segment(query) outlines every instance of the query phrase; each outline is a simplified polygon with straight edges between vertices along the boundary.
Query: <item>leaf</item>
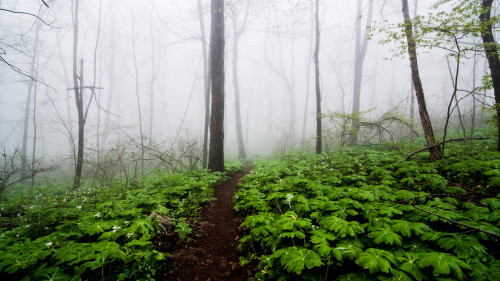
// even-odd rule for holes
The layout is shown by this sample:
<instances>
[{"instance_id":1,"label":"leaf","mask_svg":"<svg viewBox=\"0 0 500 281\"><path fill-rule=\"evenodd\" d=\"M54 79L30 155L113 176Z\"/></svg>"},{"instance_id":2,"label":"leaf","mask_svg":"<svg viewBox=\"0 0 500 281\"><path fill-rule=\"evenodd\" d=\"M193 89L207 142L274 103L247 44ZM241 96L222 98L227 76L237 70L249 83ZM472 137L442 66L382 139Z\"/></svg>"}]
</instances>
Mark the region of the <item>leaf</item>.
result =
<instances>
[{"instance_id":1,"label":"leaf","mask_svg":"<svg viewBox=\"0 0 500 281\"><path fill-rule=\"evenodd\" d=\"M376 244L381 244L383 243L391 245L395 244L397 245L401 245L402 243L401 238L402 240L401 236L387 228L380 228L376 230L371 232L367 235L369 237L367 238L372 238Z\"/></svg>"},{"instance_id":2,"label":"leaf","mask_svg":"<svg viewBox=\"0 0 500 281\"><path fill-rule=\"evenodd\" d=\"M430 227L423 223L419 222L412 222L400 220L394 220L391 222L395 222L391 227L393 231L397 232L404 236L409 237L411 236L412 232L416 235L419 235L432 231Z\"/></svg>"},{"instance_id":3,"label":"leaf","mask_svg":"<svg viewBox=\"0 0 500 281\"><path fill-rule=\"evenodd\" d=\"M395 256L389 252L384 250L373 248L368 248L365 252L361 253L357 259L356 258L356 263L364 268L369 270L371 274L381 271L385 273L389 273L392 268L391 264L396 264Z\"/></svg>"},{"instance_id":4,"label":"leaf","mask_svg":"<svg viewBox=\"0 0 500 281\"><path fill-rule=\"evenodd\" d=\"M471 267L461 260L451 254L439 252L432 252L430 253L421 253L422 257L420 261L418 261L419 268L432 267L434 276L447 275L452 274L460 280L464 280L464 275L461 268L468 269Z\"/></svg>"},{"instance_id":5,"label":"leaf","mask_svg":"<svg viewBox=\"0 0 500 281\"><path fill-rule=\"evenodd\" d=\"M452 250L457 256L459 258L463 258L463 259L471 257L476 257L480 258L487 255L486 249L481 245L477 239L469 235L452 234L442 238L438 240L438 245L446 250L454 249Z\"/></svg>"},{"instance_id":6,"label":"leaf","mask_svg":"<svg viewBox=\"0 0 500 281\"><path fill-rule=\"evenodd\" d=\"M357 258L360 253L364 251L361 249L365 246L358 240L343 240L336 245L335 249L340 251L351 260Z\"/></svg>"},{"instance_id":7,"label":"leaf","mask_svg":"<svg viewBox=\"0 0 500 281\"><path fill-rule=\"evenodd\" d=\"M313 247L314 250L318 252L321 256L325 257L333 253L337 260L342 260L342 252L339 251L334 248L331 248L330 243L330 241L332 241L336 240L336 236L333 235L329 233L327 233L323 230L317 230L312 232L313 235L311 237L311 242L315 244Z\"/></svg>"},{"instance_id":8,"label":"leaf","mask_svg":"<svg viewBox=\"0 0 500 281\"><path fill-rule=\"evenodd\" d=\"M320 220L320 224L327 228L328 230L332 230L336 232L339 237L343 238L349 235L353 237L360 233L364 233L364 228L356 221L347 221L337 217L331 216Z\"/></svg>"},{"instance_id":9,"label":"leaf","mask_svg":"<svg viewBox=\"0 0 500 281\"><path fill-rule=\"evenodd\" d=\"M416 280L420 281L423 279L423 275L421 270L417 264L420 258L420 255L415 253L404 252L402 255L397 257L397 259L400 263L398 268L403 271L412 275Z\"/></svg>"},{"instance_id":10,"label":"leaf","mask_svg":"<svg viewBox=\"0 0 500 281\"><path fill-rule=\"evenodd\" d=\"M323 263L320 256L314 251L302 248L298 249L294 247L292 247L289 253L283 261L282 259L282 264L288 272L292 272L300 275L304 268L311 269L315 267L323 265Z\"/></svg>"}]
</instances>

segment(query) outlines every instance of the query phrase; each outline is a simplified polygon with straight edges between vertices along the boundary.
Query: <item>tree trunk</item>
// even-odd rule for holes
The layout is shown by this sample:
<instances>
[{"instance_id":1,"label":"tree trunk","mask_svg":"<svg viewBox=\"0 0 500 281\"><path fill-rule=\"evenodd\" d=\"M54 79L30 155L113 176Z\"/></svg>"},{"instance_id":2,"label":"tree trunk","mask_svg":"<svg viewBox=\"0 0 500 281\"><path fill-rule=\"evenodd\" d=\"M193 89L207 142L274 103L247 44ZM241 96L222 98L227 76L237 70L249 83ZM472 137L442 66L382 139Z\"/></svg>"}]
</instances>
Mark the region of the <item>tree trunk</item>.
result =
<instances>
[{"instance_id":1,"label":"tree trunk","mask_svg":"<svg viewBox=\"0 0 500 281\"><path fill-rule=\"evenodd\" d=\"M106 109L105 116L104 125L101 142L100 146L103 151L107 149L107 140L109 133L110 129L111 109L113 102L114 91L115 71L115 48L116 44L115 31L115 17L113 13L114 9L114 1L111 1L111 7L110 9L111 13L110 18L111 16L110 43L110 48L111 52L110 57L109 78L108 87L109 91L108 92L108 96L106 104Z\"/></svg>"},{"instance_id":2,"label":"tree trunk","mask_svg":"<svg viewBox=\"0 0 500 281\"><path fill-rule=\"evenodd\" d=\"M84 129L85 123L84 114L83 83L84 79L83 66L83 58L81 61L81 65L80 76L78 76L77 52L78 48L78 40L79 0L75 0L74 4L73 17L73 80L75 96L75 101L77 109L78 115L78 144L75 171L74 188L80 187L80 182L82 174L83 165L84 149Z\"/></svg>"},{"instance_id":3,"label":"tree trunk","mask_svg":"<svg viewBox=\"0 0 500 281\"><path fill-rule=\"evenodd\" d=\"M245 30L248 19L249 8L250 6L250 2L251 1L247 0L247 5L244 19L240 28L238 28L237 19L237 13L235 10L232 15L232 20L234 32L233 41L233 58L232 62L233 66L233 82L235 98L235 114L236 128L238 147L238 159L246 159L246 154L243 137L241 116L240 97L239 85L238 76L238 50L239 40L242 34Z\"/></svg>"},{"instance_id":4,"label":"tree trunk","mask_svg":"<svg viewBox=\"0 0 500 281\"><path fill-rule=\"evenodd\" d=\"M314 55L315 69L315 78L316 100L316 153L321 155L322 149L322 127L321 120L322 122L321 109L321 92L320 83L319 60L320 37L319 16L319 0L316 0L315 21L316 39L316 43Z\"/></svg>"},{"instance_id":5,"label":"tree trunk","mask_svg":"<svg viewBox=\"0 0 500 281\"><path fill-rule=\"evenodd\" d=\"M206 37L204 20L201 2L201 0L197 1L201 35L202 51L204 74L204 95L205 109L204 128L203 147L202 158L202 162L203 168L207 168L208 150L208 141L210 118L210 94L211 82L210 67L208 61L207 42Z\"/></svg>"},{"instance_id":6,"label":"tree trunk","mask_svg":"<svg viewBox=\"0 0 500 281\"><path fill-rule=\"evenodd\" d=\"M27 152L28 132L29 126L29 122L32 94L34 86L34 79L35 75L38 56L38 49L39 37L40 25L38 20L37 23L37 27L35 35L35 39L33 45L31 57L30 74L31 79L29 80L28 85L28 91L24 115L24 123L22 145L22 150L21 155L22 159L21 168L21 178L27 178L27 167L28 163ZM31 160L34 161L34 159Z\"/></svg>"},{"instance_id":7,"label":"tree trunk","mask_svg":"<svg viewBox=\"0 0 500 281\"><path fill-rule=\"evenodd\" d=\"M412 80L411 83L410 101L411 99L410 107L410 134L409 136L410 142L413 142L414 136L414 126L415 122L414 118L415 98L415 88ZM415 0L414 5L414 19L417 15L418 3L418 0Z\"/></svg>"},{"instance_id":8,"label":"tree trunk","mask_svg":"<svg viewBox=\"0 0 500 281\"><path fill-rule=\"evenodd\" d=\"M144 133L142 123L142 113L140 100L139 85L139 72L137 63L136 50L135 26L134 14L132 15L132 40L133 54L133 58L135 74L135 89L137 102L139 122L140 137L141 151L141 176L144 176L145 156L144 137Z\"/></svg>"},{"instance_id":9,"label":"tree trunk","mask_svg":"<svg viewBox=\"0 0 500 281\"><path fill-rule=\"evenodd\" d=\"M83 68L84 62L82 58L80 66L80 74L79 78L77 72L74 72L74 81L80 80L80 87L78 86L78 82L74 82L75 88L75 100L78 113L78 144L76 164L75 171L74 188L80 187L80 182L82 174L83 165L84 149L84 129L85 125L84 110L84 98L83 100L84 85L83 87L84 75ZM75 1L78 2L78 0ZM77 23L77 21L74 22ZM74 46L77 47L77 45Z\"/></svg>"},{"instance_id":10,"label":"tree trunk","mask_svg":"<svg viewBox=\"0 0 500 281\"><path fill-rule=\"evenodd\" d=\"M362 0L358 0L357 3L356 37L355 40L355 56L354 75L353 90L352 125L353 131L350 137L351 144L357 144L358 133L360 125L359 115L360 107L360 96L364 61L369 41L368 37L369 33L367 29L371 24L373 17L373 0L369 0L369 8L367 20L366 25L366 30L364 35L363 42L361 36L362 4Z\"/></svg>"},{"instance_id":11,"label":"tree trunk","mask_svg":"<svg viewBox=\"0 0 500 281\"><path fill-rule=\"evenodd\" d=\"M497 150L500 151L500 59L499 61L497 46L493 34L492 26L491 21L491 12L493 0L482 0L482 7L483 9L480 15L481 29L481 35L485 52L487 58L492 80L495 99L495 106L497 118L498 135L498 139Z\"/></svg>"},{"instance_id":12,"label":"tree trunk","mask_svg":"<svg viewBox=\"0 0 500 281\"><path fill-rule=\"evenodd\" d=\"M303 149L305 148L306 138L306 132L308 112L309 102L310 83L311 61L312 61L309 56L312 52L313 46L313 38L315 30L315 10L313 5L311 5L311 28L309 42L309 48L307 68L306 87L306 95L304 108L304 112L302 132L301 148Z\"/></svg>"},{"instance_id":13,"label":"tree trunk","mask_svg":"<svg viewBox=\"0 0 500 281\"><path fill-rule=\"evenodd\" d=\"M419 110L422 125L427 145L428 146L434 146L429 150L430 154L432 160L436 160L441 158L441 154L439 148L435 146L436 141L435 140L434 136L431 122L427 111L424 93L419 73L417 58L416 47L413 37L413 29L411 21L409 16L408 5L408 0L402 0L402 9L405 25L406 36L407 38L408 52L409 56L413 82L415 89Z\"/></svg>"},{"instance_id":14,"label":"tree trunk","mask_svg":"<svg viewBox=\"0 0 500 281\"><path fill-rule=\"evenodd\" d=\"M224 0L211 0L211 26L210 57L212 88L211 117L210 128L209 162L208 165L209 170L224 172L224 83L225 79L224 68L225 30L224 21Z\"/></svg>"}]
</instances>

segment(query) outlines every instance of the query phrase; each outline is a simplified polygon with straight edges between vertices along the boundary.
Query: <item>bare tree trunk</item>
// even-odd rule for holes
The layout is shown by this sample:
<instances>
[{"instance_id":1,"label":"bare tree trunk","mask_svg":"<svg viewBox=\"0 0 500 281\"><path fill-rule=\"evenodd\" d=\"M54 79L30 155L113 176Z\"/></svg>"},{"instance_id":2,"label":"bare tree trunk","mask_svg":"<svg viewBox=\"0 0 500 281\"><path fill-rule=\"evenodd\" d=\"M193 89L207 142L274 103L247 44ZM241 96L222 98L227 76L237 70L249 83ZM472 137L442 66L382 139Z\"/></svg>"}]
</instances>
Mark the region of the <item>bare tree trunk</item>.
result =
<instances>
[{"instance_id":1,"label":"bare tree trunk","mask_svg":"<svg viewBox=\"0 0 500 281\"><path fill-rule=\"evenodd\" d=\"M25 110L24 115L24 123L22 145L21 156L23 160L21 164L21 169L20 173L22 178L27 178L27 167L28 163L27 152L28 132L29 126L30 113L32 94L35 83L34 79L35 75L38 56L38 49L39 37L40 25L37 20L37 26L35 35L35 39L33 45L31 57L30 74L31 79L29 80L28 85L28 92L26 100ZM34 162L34 159L31 160Z\"/></svg>"},{"instance_id":2,"label":"bare tree trunk","mask_svg":"<svg viewBox=\"0 0 500 281\"><path fill-rule=\"evenodd\" d=\"M354 71L353 94L353 102L352 113L353 117L352 124L353 130L350 141L352 145L353 144L357 143L358 133L360 125L359 122L359 116L357 116L360 110L360 103L361 87L364 61L369 41L368 37L369 35L368 28L371 24L373 17L373 0L369 0L369 7L368 16L366 24L366 29L363 40L363 42L361 38L362 2L362 0L358 0L357 3L356 37L355 40L355 60Z\"/></svg>"},{"instance_id":3,"label":"bare tree trunk","mask_svg":"<svg viewBox=\"0 0 500 281\"><path fill-rule=\"evenodd\" d=\"M303 150L305 148L306 136L307 119L308 113L308 109L310 86L310 80L311 61L312 61L309 56L312 52L313 46L313 38L315 30L315 10L313 5L311 5L311 29L309 41L309 48L307 68L306 87L306 95L304 108L304 112L302 132L302 137L301 146Z\"/></svg>"},{"instance_id":4,"label":"bare tree trunk","mask_svg":"<svg viewBox=\"0 0 500 281\"><path fill-rule=\"evenodd\" d=\"M410 134L409 136L410 142L413 142L414 136L413 131L414 133L414 126L415 120L414 116L415 102L415 88L412 80L411 83L411 89L410 96L411 94L410 101L411 99L410 108ZM417 15L418 7L418 0L415 0L414 5L414 19Z\"/></svg>"},{"instance_id":5,"label":"bare tree trunk","mask_svg":"<svg viewBox=\"0 0 500 281\"><path fill-rule=\"evenodd\" d=\"M205 169L207 167L208 151L208 141L210 118L210 90L211 86L210 67L208 60L207 42L206 37L204 20L202 7L201 0L197 0L198 13L201 33L202 52L204 72L204 97L205 107L204 130L203 144L202 159L202 164Z\"/></svg>"},{"instance_id":6,"label":"bare tree trunk","mask_svg":"<svg viewBox=\"0 0 500 281\"><path fill-rule=\"evenodd\" d=\"M78 36L79 4L79 0L75 0L73 10L73 80L75 97L75 101L77 109L78 115L78 144L76 161L75 172L74 184L74 188L78 188L80 186L80 182L82 174L84 151L84 128L85 124L84 113L84 103L83 94L84 90L83 85L84 78L83 67L83 58L81 61L81 65L80 76L78 76L77 52L78 48Z\"/></svg>"},{"instance_id":7,"label":"bare tree trunk","mask_svg":"<svg viewBox=\"0 0 500 281\"><path fill-rule=\"evenodd\" d=\"M274 66L272 61L270 60L267 48L268 48L267 36L266 34L265 45L265 59L267 64L273 73L279 77L282 81L285 86L287 93L289 97L290 106L289 117L291 124L290 132L293 140L295 137L295 127L294 123L295 115L295 107L296 109L295 100L294 89L291 81L287 76L283 66L283 52L280 52L280 69L278 69ZM280 42L280 50L282 50L281 41Z\"/></svg>"},{"instance_id":8,"label":"bare tree trunk","mask_svg":"<svg viewBox=\"0 0 500 281\"><path fill-rule=\"evenodd\" d=\"M211 25L210 58L212 86L211 121L210 124L210 138L209 157L208 168L213 171L224 172L224 82L225 78L224 69L225 31L224 20L224 0L211 0Z\"/></svg>"},{"instance_id":9,"label":"bare tree trunk","mask_svg":"<svg viewBox=\"0 0 500 281\"><path fill-rule=\"evenodd\" d=\"M240 98L240 94L238 76L238 50L239 40L246 28L251 0L247 0L247 5L244 20L239 28L237 22L238 15L237 11L233 9L232 18L233 28L234 32L233 41L233 58L232 62L233 66L233 82L235 98L235 114L236 128L238 147L238 159L246 159L246 153L243 139L242 126L241 115Z\"/></svg>"},{"instance_id":10,"label":"bare tree trunk","mask_svg":"<svg viewBox=\"0 0 500 281\"><path fill-rule=\"evenodd\" d=\"M321 93L320 82L319 59L320 37L319 14L319 1L321 0L316 0L315 21L316 39L316 43L314 55L315 69L315 78L316 100L316 153L321 155L322 149L322 127L321 120L322 122L321 109Z\"/></svg>"},{"instance_id":11,"label":"bare tree trunk","mask_svg":"<svg viewBox=\"0 0 500 281\"><path fill-rule=\"evenodd\" d=\"M113 101L114 92L115 70L115 51L116 41L114 29L115 29L115 18L113 13L114 9L114 5L115 1L110 1L111 5L110 9L111 13L111 17L110 44L110 48L111 52L110 57L110 62L108 86L109 86L108 95L106 106L106 108L103 132L100 146L102 150L107 150L107 141L110 130L111 109Z\"/></svg>"},{"instance_id":12,"label":"bare tree trunk","mask_svg":"<svg viewBox=\"0 0 500 281\"><path fill-rule=\"evenodd\" d=\"M99 1L98 16L98 22L96 39L93 60L94 58L93 73L93 85L91 89L92 93L92 96L95 96L96 92L97 72L97 56L99 44L100 36L101 22L102 0ZM97 143L96 141L97 149L97 157L100 158L99 138L100 112L100 108L98 108L98 113L99 117L97 129Z\"/></svg>"},{"instance_id":13,"label":"bare tree trunk","mask_svg":"<svg viewBox=\"0 0 500 281\"><path fill-rule=\"evenodd\" d=\"M155 51L154 44L153 23L153 14L152 16L153 10L151 10L150 21L150 25L151 47L151 71L150 92L150 116L149 133L149 137L151 140L153 136L154 112L154 89L156 78L158 74L158 69L155 69Z\"/></svg>"},{"instance_id":14,"label":"bare tree trunk","mask_svg":"<svg viewBox=\"0 0 500 281\"><path fill-rule=\"evenodd\" d=\"M476 74L477 58L477 54L478 53L474 52L473 59L472 82L472 90L473 88L472 97L472 102L471 131L471 137L473 136L475 131L476 111L476 97L475 93L476 89Z\"/></svg>"},{"instance_id":15,"label":"bare tree trunk","mask_svg":"<svg viewBox=\"0 0 500 281\"><path fill-rule=\"evenodd\" d=\"M441 154L439 148L435 146L436 142L434 136L431 122L427 111L424 93L419 73L418 66L416 49L416 45L413 38L413 29L410 17L409 18L408 4L408 0L402 0L402 9L405 25L409 57L412 74L412 78L416 93L417 100L419 107L419 111L422 125L424 132L425 138L428 146L434 146L429 149L430 155L432 160L436 160L441 158Z\"/></svg>"},{"instance_id":16,"label":"bare tree trunk","mask_svg":"<svg viewBox=\"0 0 500 281\"><path fill-rule=\"evenodd\" d=\"M37 129L36 120L37 100L37 86L35 82L34 85L34 89L33 110L33 140L32 149L31 170L31 188L33 188L35 183L34 181L35 173L34 174L35 168L36 157ZM36 78L37 79L38 77L38 70L37 68L35 76L31 76ZM37 53L37 58L38 56L38 51ZM38 29L37 32L38 34ZM38 57L37 60L38 62Z\"/></svg>"},{"instance_id":17,"label":"bare tree trunk","mask_svg":"<svg viewBox=\"0 0 500 281\"><path fill-rule=\"evenodd\" d=\"M132 39L133 57L135 76L135 91L136 95L138 112L139 122L140 137L141 151L141 176L145 175L144 174L145 151L144 146L144 135L142 123L142 115L140 99L139 86L139 72L137 62L137 58L136 54L137 52L136 48L135 27L135 19L133 14L132 17Z\"/></svg>"},{"instance_id":18,"label":"bare tree trunk","mask_svg":"<svg viewBox=\"0 0 500 281\"><path fill-rule=\"evenodd\" d=\"M487 59L493 84L493 87L495 99L495 106L497 118L498 135L498 139L497 150L500 151L500 61L498 55L498 51L496 43L493 34L491 19L491 12L493 0L482 0L482 4L483 10L480 15L481 29L481 35L483 42L483 44Z\"/></svg>"}]
</instances>

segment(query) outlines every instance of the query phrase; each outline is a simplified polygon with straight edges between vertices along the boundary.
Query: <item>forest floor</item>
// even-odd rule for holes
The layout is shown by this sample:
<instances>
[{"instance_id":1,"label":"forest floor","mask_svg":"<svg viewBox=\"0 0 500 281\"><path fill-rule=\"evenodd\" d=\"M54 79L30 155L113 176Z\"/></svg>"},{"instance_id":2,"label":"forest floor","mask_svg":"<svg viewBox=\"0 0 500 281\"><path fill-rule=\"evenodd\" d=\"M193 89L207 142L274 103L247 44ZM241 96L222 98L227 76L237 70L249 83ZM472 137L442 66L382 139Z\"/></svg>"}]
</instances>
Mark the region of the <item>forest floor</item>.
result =
<instances>
[{"instance_id":1,"label":"forest floor","mask_svg":"<svg viewBox=\"0 0 500 281\"><path fill-rule=\"evenodd\" d=\"M240 220L233 208L233 204L232 199L237 189L237 185L241 178L250 172L251 168L248 164L245 171L234 175L229 181L222 185L215 188L214 196L215 200L203 208L199 221L193 228L193 237L195 241L191 242L183 248L171 252L171 256L168 262L173 264L166 272L157 276L157 280L166 281L181 281L185 280L202 281L229 280L239 281L246 280L251 276L252 268L240 266L236 247L238 244L238 228Z\"/></svg>"}]
</instances>

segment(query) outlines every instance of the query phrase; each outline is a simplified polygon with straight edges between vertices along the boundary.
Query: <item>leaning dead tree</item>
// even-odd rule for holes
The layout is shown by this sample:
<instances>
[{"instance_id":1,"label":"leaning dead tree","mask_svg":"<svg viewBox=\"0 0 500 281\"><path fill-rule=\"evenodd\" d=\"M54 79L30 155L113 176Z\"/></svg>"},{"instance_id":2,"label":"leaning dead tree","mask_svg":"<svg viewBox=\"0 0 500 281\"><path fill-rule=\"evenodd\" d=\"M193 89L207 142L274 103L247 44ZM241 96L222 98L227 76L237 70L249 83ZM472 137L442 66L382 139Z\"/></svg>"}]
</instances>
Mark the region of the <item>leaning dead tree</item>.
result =
<instances>
[{"instance_id":1,"label":"leaning dead tree","mask_svg":"<svg viewBox=\"0 0 500 281\"><path fill-rule=\"evenodd\" d=\"M419 153L433 148L438 147L444 144L444 143L461 141L474 140L485 140L490 138L488 137L472 137L470 138L456 138L450 139L434 144L435 145L425 147L417 150L411 153L407 156L406 155L406 160L408 160L415 155Z\"/></svg>"}]
</instances>

